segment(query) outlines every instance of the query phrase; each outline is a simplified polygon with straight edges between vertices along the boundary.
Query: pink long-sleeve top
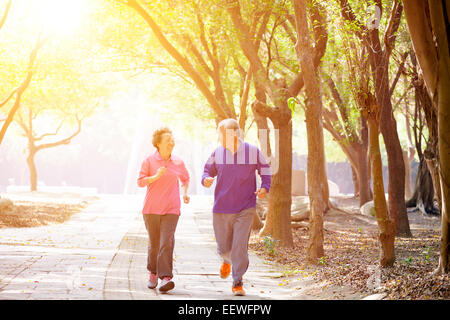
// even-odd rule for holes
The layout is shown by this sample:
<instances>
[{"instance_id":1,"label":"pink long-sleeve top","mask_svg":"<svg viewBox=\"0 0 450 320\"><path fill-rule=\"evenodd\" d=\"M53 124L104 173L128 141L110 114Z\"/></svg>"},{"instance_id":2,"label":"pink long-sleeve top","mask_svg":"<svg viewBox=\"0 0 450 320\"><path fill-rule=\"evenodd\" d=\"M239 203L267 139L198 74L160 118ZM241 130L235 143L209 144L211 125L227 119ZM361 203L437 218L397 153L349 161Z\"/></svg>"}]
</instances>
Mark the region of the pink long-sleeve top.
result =
<instances>
[{"instance_id":1,"label":"pink long-sleeve top","mask_svg":"<svg viewBox=\"0 0 450 320\"><path fill-rule=\"evenodd\" d=\"M173 214L180 215L180 210L181 204L178 178L183 185L187 185L189 182L189 174L185 166L183 161L179 158L173 155L167 160L162 158L158 151L149 156L143 161L137 182L139 187L147 187L142 214L156 214L160 215L167 214ZM160 167L166 167L166 172L159 179L149 184L145 178L155 175L157 171Z\"/></svg>"}]
</instances>

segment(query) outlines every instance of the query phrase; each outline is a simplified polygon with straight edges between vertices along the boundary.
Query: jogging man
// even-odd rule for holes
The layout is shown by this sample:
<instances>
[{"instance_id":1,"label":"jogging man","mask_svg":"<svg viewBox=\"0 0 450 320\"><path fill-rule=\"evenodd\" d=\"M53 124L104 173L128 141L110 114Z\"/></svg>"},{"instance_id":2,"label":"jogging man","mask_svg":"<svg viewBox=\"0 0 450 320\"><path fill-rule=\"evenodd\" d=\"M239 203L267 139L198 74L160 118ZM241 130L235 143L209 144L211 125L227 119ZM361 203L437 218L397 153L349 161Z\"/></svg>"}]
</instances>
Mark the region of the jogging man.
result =
<instances>
[{"instance_id":1,"label":"jogging man","mask_svg":"<svg viewBox=\"0 0 450 320\"><path fill-rule=\"evenodd\" d=\"M204 168L201 184L208 188L212 186L215 176L217 178L214 196L213 217L213 225L217 246L217 252L224 259L219 271L222 278L227 278L232 270L233 281L232 290L234 295L245 295L242 278L248 268L249 263L248 252L248 244L254 215L256 211L256 197L264 198L270 189L271 179L270 166L259 149L255 146L245 142L239 138L240 130L238 122L233 119L225 119L219 123L218 128L219 139L221 144L210 156ZM256 171L261 176L261 186L257 190Z\"/></svg>"}]
</instances>

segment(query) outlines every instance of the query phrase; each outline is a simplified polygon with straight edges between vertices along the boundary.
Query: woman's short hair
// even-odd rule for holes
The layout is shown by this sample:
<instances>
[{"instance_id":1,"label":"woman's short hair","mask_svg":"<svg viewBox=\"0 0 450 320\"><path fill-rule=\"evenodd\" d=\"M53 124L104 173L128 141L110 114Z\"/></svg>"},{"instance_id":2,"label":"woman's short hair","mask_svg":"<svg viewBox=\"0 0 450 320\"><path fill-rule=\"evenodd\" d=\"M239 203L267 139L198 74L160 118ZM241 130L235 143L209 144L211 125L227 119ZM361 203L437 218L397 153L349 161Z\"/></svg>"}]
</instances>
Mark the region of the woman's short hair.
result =
<instances>
[{"instance_id":1,"label":"woman's short hair","mask_svg":"<svg viewBox=\"0 0 450 320\"><path fill-rule=\"evenodd\" d=\"M159 150L158 146L162 140L163 135L167 133L172 135L172 131L167 127L163 127L158 129L153 132L152 141L153 146Z\"/></svg>"}]
</instances>

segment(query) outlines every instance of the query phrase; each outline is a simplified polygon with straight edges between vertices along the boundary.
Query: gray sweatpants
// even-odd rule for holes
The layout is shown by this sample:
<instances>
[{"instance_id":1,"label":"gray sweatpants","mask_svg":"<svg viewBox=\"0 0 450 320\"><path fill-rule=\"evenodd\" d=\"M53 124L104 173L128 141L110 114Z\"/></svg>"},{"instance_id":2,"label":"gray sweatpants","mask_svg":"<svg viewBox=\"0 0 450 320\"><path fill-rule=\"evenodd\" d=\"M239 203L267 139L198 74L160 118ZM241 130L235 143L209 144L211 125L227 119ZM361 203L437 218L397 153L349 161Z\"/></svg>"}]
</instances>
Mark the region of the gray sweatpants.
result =
<instances>
[{"instance_id":1,"label":"gray sweatpants","mask_svg":"<svg viewBox=\"0 0 450 320\"><path fill-rule=\"evenodd\" d=\"M173 278L173 254L175 242L174 236L179 216L175 214L167 214L163 215L151 214L143 214L145 224L149 237L147 268L152 274L157 274L160 279L167 277Z\"/></svg>"},{"instance_id":2,"label":"gray sweatpants","mask_svg":"<svg viewBox=\"0 0 450 320\"><path fill-rule=\"evenodd\" d=\"M217 246L217 252L223 259L227 263L232 265L232 272L233 284L237 284L242 278L248 268L249 263L248 252L248 243L251 231L253 220L253 216L256 209L255 207L243 210L240 212L231 214L229 213L213 213L213 225Z\"/></svg>"}]
</instances>

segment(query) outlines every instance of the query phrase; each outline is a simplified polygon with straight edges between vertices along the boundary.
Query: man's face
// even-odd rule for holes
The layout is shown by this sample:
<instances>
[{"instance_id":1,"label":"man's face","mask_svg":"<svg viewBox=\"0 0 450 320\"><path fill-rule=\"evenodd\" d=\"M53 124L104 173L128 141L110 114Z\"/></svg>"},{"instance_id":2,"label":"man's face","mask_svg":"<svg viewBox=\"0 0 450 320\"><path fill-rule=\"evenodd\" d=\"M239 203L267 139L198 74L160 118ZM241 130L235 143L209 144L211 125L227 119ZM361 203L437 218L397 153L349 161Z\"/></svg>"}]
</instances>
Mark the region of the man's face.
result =
<instances>
[{"instance_id":1,"label":"man's face","mask_svg":"<svg viewBox=\"0 0 450 320\"><path fill-rule=\"evenodd\" d=\"M236 137L233 129L226 129L222 127L219 130L219 138L220 142L224 148L231 149L233 149L235 144L236 144L237 137Z\"/></svg>"}]
</instances>

